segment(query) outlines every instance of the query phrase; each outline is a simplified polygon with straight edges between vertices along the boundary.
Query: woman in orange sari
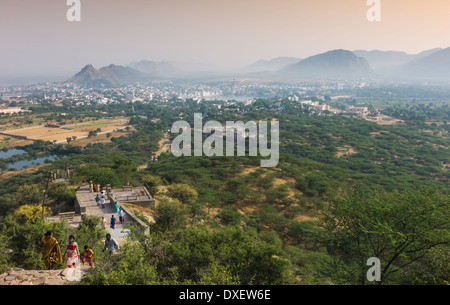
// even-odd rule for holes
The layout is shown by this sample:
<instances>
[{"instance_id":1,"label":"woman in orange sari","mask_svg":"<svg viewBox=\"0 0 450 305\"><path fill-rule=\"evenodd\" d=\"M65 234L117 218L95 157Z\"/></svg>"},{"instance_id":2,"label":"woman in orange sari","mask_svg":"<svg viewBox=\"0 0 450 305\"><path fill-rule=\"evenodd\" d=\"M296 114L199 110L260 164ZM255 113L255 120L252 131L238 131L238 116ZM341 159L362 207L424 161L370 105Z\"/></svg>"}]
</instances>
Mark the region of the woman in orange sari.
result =
<instances>
[{"instance_id":1,"label":"woman in orange sari","mask_svg":"<svg viewBox=\"0 0 450 305\"><path fill-rule=\"evenodd\" d=\"M41 249L43 248L44 249L43 254L43 256L45 263L47 269L54 269L58 263L62 262L62 257L60 249L60 247L57 240L53 237L53 233L49 231L45 235L42 239L41 242Z\"/></svg>"}]
</instances>

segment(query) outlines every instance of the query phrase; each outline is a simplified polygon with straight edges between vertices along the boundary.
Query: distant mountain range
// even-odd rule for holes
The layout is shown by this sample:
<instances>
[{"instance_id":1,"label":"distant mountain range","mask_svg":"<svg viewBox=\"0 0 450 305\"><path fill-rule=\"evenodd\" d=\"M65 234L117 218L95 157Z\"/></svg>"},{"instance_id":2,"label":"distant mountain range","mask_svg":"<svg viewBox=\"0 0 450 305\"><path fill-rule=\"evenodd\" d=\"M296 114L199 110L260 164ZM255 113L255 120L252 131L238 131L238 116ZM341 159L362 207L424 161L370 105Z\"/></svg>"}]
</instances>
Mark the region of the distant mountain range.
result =
<instances>
[{"instance_id":1,"label":"distant mountain range","mask_svg":"<svg viewBox=\"0 0 450 305\"><path fill-rule=\"evenodd\" d=\"M224 77L230 78L241 77L279 80L288 79L321 79L325 80L336 79L378 79L426 81L450 81L450 48L427 50L418 54L408 54L404 52L375 50L371 51L358 50L354 51L342 50L334 50L303 59L292 57L280 57L269 60L261 60L240 70L230 71L208 70L208 65L195 64L191 66L169 62L157 62L146 60L131 63L127 66L110 65L97 70L92 65L88 65L67 81L86 87L115 87L138 82L144 82L156 79L168 79L180 77L185 78L194 78L202 75L208 79L212 79Z\"/></svg>"},{"instance_id":2,"label":"distant mountain range","mask_svg":"<svg viewBox=\"0 0 450 305\"><path fill-rule=\"evenodd\" d=\"M443 49L436 48L436 49L427 50L417 54L408 54L404 52L396 51L385 51L375 50L371 51L357 50L352 52L356 55L366 59L369 63L371 68L376 71L400 66L406 64L415 60L418 60L432 54Z\"/></svg>"},{"instance_id":3,"label":"distant mountain range","mask_svg":"<svg viewBox=\"0 0 450 305\"><path fill-rule=\"evenodd\" d=\"M357 78L370 77L375 75L367 60L354 54L353 52L345 50L334 50L324 53L309 57L295 64L286 66L277 72L287 76L299 78L326 79Z\"/></svg>"},{"instance_id":4,"label":"distant mountain range","mask_svg":"<svg viewBox=\"0 0 450 305\"><path fill-rule=\"evenodd\" d=\"M437 81L450 81L450 48L445 49L435 48L416 54L408 54L403 52L383 51L354 51L354 53L368 60L371 66L381 77L393 79L406 80Z\"/></svg>"},{"instance_id":5,"label":"distant mountain range","mask_svg":"<svg viewBox=\"0 0 450 305\"><path fill-rule=\"evenodd\" d=\"M260 72L271 71L273 72L279 70L288 65L294 64L299 62L303 59L299 58L291 57L278 57L271 60L261 60L254 63L244 68L244 71L249 73L254 72Z\"/></svg>"},{"instance_id":6,"label":"distant mountain range","mask_svg":"<svg viewBox=\"0 0 450 305\"><path fill-rule=\"evenodd\" d=\"M171 63L163 61L161 62L157 62L146 60L142 60L138 62L133 62L127 66L131 68L145 73L149 73L155 75L169 75L174 73L178 71L177 70Z\"/></svg>"},{"instance_id":7,"label":"distant mountain range","mask_svg":"<svg viewBox=\"0 0 450 305\"><path fill-rule=\"evenodd\" d=\"M439 81L450 81L450 48L440 50L422 58L415 60L404 65L398 68L393 74L393 76L399 79L412 80Z\"/></svg>"}]
</instances>

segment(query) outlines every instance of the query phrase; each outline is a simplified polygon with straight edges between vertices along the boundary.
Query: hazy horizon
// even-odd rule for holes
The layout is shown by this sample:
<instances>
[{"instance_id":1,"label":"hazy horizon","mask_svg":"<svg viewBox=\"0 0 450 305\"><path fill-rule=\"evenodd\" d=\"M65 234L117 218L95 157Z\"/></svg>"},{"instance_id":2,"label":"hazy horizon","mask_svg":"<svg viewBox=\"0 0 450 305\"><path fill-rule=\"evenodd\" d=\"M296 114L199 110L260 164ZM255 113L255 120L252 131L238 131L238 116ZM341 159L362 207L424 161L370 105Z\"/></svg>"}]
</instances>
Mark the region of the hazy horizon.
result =
<instances>
[{"instance_id":1,"label":"hazy horizon","mask_svg":"<svg viewBox=\"0 0 450 305\"><path fill-rule=\"evenodd\" d=\"M368 7L365 0L347 0L329 3L324 0L193 0L189 1L175 0L155 1L81 0L81 22L69 22L66 18L68 7L65 0L20 1L2 0L0 4L0 33L2 40L0 63L0 79L33 77L40 75L67 76L77 72L88 63L97 68L111 64L127 65L134 61L146 60L191 63L207 63L223 69L241 68L263 59L268 60L282 56L303 58L335 49L358 50L384 50L401 51L411 54L434 48L446 48L450 46L449 21L450 2L442 0L434 0L425 2L401 0L391 1L381 0L382 22L369 22L366 17Z\"/></svg>"}]
</instances>

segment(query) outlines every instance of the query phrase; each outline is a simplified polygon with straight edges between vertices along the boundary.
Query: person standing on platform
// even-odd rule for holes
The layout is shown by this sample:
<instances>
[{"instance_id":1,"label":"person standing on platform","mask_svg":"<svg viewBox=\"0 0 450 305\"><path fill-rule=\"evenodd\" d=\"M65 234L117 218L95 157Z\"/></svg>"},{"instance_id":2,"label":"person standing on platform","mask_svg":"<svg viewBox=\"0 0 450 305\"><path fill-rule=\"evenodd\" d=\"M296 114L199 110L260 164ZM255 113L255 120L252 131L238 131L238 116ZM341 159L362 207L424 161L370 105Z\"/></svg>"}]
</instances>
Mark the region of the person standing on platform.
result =
<instances>
[{"instance_id":1,"label":"person standing on platform","mask_svg":"<svg viewBox=\"0 0 450 305\"><path fill-rule=\"evenodd\" d=\"M114 231L115 227L116 219L113 214L110 221L110 229L111 227Z\"/></svg>"},{"instance_id":2,"label":"person standing on platform","mask_svg":"<svg viewBox=\"0 0 450 305\"><path fill-rule=\"evenodd\" d=\"M103 196L100 200L102 208L105 208L105 199Z\"/></svg>"},{"instance_id":3,"label":"person standing on platform","mask_svg":"<svg viewBox=\"0 0 450 305\"><path fill-rule=\"evenodd\" d=\"M121 207L118 213L120 222L122 225L125 221L125 214L123 208Z\"/></svg>"},{"instance_id":4,"label":"person standing on platform","mask_svg":"<svg viewBox=\"0 0 450 305\"><path fill-rule=\"evenodd\" d=\"M106 229L106 221L104 217L103 216L101 222L101 226L105 231Z\"/></svg>"}]
</instances>

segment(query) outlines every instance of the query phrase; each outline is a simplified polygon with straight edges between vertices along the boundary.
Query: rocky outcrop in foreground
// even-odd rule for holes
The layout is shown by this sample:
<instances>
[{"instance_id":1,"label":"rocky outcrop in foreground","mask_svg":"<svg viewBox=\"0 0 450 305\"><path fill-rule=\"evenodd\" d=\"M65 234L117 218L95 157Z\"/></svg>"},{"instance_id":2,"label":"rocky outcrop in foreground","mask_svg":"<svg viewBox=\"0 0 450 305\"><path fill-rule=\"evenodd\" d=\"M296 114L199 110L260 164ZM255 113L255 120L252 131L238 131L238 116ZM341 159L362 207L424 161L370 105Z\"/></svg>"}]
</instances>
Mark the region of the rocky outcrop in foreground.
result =
<instances>
[{"instance_id":1,"label":"rocky outcrop in foreground","mask_svg":"<svg viewBox=\"0 0 450 305\"><path fill-rule=\"evenodd\" d=\"M19 268L15 268L0 275L0 285L63 285L71 282L75 282L79 281L72 276L73 270L69 269L57 270L26 270ZM80 267L81 278L85 273L86 268Z\"/></svg>"}]
</instances>

